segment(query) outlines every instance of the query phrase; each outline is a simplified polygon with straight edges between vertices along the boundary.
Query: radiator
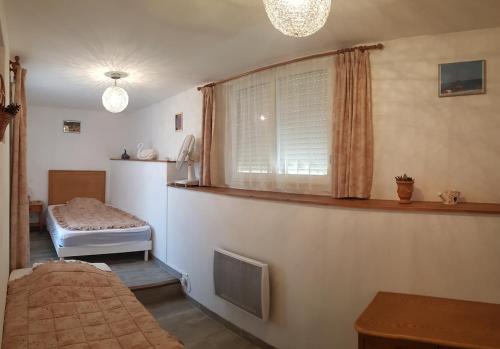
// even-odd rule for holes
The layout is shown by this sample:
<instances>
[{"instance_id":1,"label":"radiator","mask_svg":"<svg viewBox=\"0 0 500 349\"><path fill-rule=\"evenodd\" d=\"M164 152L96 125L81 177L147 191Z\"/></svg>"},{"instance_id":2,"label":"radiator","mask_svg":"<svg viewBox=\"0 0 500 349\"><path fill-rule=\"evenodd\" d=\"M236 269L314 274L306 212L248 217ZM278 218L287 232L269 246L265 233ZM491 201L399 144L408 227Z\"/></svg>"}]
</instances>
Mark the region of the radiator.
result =
<instances>
[{"instance_id":1,"label":"radiator","mask_svg":"<svg viewBox=\"0 0 500 349\"><path fill-rule=\"evenodd\" d=\"M215 249L214 254L214 278L215 294L225 300L237 306L247 312L267 322L269 315L270 298L269 285L269 272L268 265L252 259L248 258L220 249Z\"/></svg>"}]
</instances>

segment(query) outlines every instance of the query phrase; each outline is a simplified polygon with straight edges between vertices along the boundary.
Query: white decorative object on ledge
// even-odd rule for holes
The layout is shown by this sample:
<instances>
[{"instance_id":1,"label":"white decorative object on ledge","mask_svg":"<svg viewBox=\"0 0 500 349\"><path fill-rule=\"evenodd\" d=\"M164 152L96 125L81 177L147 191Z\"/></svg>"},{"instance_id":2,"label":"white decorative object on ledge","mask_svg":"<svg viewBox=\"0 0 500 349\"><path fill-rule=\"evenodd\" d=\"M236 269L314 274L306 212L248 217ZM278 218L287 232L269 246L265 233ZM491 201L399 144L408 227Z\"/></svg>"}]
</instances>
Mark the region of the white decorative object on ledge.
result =
<instances>
[{"instance_id":1,"label":"white decorative object on ledge","mask_svg":"<svg viewBox=\"0 0 500 349\"><path fill-rule=\"evenodd\" d=\"M284 34L293 37L305 37L313 34L324 26L329 15L331 6L331 0L263 0L267 14L274 27Z\"/></svg>"},{"instance_id":2,"label":"white decorative object on ledge","mask_svg":"<svg viewBox=\"0 0 500 349\"><path fill-rule=\"evenodd\" d=\"M137 159L142 160L153 160L157 158L157 152L153 149L144 149L144 145L143 143L139 143L137 147Z\"/></svg>"},{"instance_id":3,"label":"white decorative object on ledge","mask_svg":"<svg viewBox=\"0 0 500 349\"><path fill-rule=\"evenodd\" d=\"M460 199L460 191L454 190L450 190L440 193L438 193L438 195L442 200L444 204L449 205L453 205L458 204L458 203Z\"/></svg>"}]
</instances>

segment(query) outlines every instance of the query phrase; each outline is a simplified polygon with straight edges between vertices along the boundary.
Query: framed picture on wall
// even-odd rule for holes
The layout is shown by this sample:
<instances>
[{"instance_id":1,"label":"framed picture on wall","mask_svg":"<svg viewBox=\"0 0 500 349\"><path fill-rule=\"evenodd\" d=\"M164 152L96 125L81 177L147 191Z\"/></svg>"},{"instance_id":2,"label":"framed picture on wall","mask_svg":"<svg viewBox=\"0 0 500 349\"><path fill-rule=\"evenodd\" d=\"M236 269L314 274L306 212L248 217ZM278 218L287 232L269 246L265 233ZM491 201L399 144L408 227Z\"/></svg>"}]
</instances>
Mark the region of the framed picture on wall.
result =
<instances>
[{"instance_id":1,"label":"framed picture on wall","mask_svg":"<svg viewBox=\"0 0 500 349\"><path fill-rule=\"evenodd\" d=\"M183 113L178 113L176 114L175 115L175 130L176 132L180 132L183 131Z\"/></svg>"},{"instance_id":2,"label":"framed picture on wall","mask_svg":"<svg viewBox=\"0 0 500 349\"><path fill-rule=\"evenodd\" d=\"M439 65L439 96L442 97L467 95L480 94L486 93L485 82L485 60L476 60L478 61L473 61L449 63Z\"/></svg>"},{"instance_id":3,"label":"framed picture on wall","mask_svg":"<svg viewBox=\"0 0 500 349\"><path fill-rule=\"evenodd\" d=\"M79 134L81 130L81 123L80 121L70 120L64 120L63 123L63 132L66 133L77 133Z\"/></svg>"}]
</instances>

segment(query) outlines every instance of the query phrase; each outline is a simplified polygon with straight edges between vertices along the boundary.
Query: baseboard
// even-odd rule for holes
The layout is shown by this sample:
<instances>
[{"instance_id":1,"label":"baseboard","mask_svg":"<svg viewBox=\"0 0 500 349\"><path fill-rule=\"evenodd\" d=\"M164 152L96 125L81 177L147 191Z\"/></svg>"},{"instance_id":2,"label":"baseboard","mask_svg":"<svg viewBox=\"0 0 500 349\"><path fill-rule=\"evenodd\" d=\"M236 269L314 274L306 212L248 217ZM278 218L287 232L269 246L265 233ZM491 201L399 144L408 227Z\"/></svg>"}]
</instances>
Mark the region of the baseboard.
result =
<instances>
[{"instance_id":1,"label":"baseboard","mask_svg":"<svg viewBox=\"0 0 500 349\"><path fill-rule=\"evenodd\" d=\"M188 294L183 290L183 292L186 297L192 304L203 312L208 316L219 322L229 329L263 349L275 349L277 348L265 342L259 338L241 328L225 319L219 315L209 309L197 301ZM180 279L182 275L180 272L168 265L159 260L157 260L167 271L176 277Z\"/></svg>"},{"instance_id":2,"label":"baseboard","mask_svg":"<svg viewBox=\"0 0 500 349\"><path fill-rule=\"evenodd\" d=\"M179 279L181 279L182 275L183 274L178 271L157 258L153 255L151 254L154 260L164 268L164 269L175 277Z\"/></svg>"}]
</instances>

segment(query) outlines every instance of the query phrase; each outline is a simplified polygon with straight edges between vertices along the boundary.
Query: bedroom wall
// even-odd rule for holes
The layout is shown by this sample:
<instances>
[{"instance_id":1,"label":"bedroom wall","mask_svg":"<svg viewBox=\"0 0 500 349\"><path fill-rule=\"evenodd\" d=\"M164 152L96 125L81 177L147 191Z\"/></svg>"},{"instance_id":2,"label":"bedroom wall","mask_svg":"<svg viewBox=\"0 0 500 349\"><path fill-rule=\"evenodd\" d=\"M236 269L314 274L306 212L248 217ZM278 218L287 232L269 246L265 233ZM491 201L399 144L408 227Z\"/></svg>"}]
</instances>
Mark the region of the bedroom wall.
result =
<instances>
[{"instance_id":1,"label":"bedroom wall","mask_svg":"<svg viewBox=\"0 0 500 349\"><path fill-rule=\"evenodd\" d=\"M405 172L416 178L416 188L415 199L437 200L436 193L448 189L459 189L469 201L500 202L500 162L496 161L500 150L500 50L500 28L401 39L385 42L385 50L372 53L373 111L375 145L374 178L372 196L376 198L394 198L394 176ZM443 98L438 98L438 64L442 63L486 59L486 94Z\"/></svg>"},{"instance_id":2,"label":"bedroom wall","mask_svg":"<svg viewBox=\"0 0 500 349\"><path fill-rule=\"evenodd\" d=\"M179 171L175 168L175 163L157 162L125 161L110 161L110 194L109 201L111 205L139 217L150 225L152 229L153 248L152 252L154 256L166 264L167 240L167 183L180 179L185 178L187 173L186 169Z\"/></svg>"},{"instance_id":3,"label":"bedroom wall","mask_svg":"<svg viewBox=\"0 0 500 349\"><path fill-rule=\"evenodd\" d=\"M136 123L135 128L137 131L135 135L135 143L144 142L147 146L151 146L159 152L159 158L162 159L168 157L175 160L186 134L192 134L197 138L196 148L196 153L199 153L199 141L201 133L202 95L195 87L145 108L135 111L129 113L132 121ZM175 114L183 112L184 123L182 132L175 132Z\"/></svg>"},{"instance_id":4,"label":"bedroom wall","mask_svg":"<svg viewBox=\"0 0 500 349\"><path fill-rule=\"evenodd\" d=\"M454 214L408 213L339 209L241 199L169 188L168 242L167 259L172 267L190 275L193 298L235 324L280 348L355 348L356 339L353 324L357 316L379 289L500 303L500 254L500 218L496 216ZM500 129L500 28L409 38L384 42L386 49L372 54L375 149L375 167L373 197L395 199L393 176L405 172L416 177L416 199L436 200L437 191L454 188L461 190L469 201L500 202L500 140L498 136ZM221 247L270 263L272 283L272 313L270 323L261 323L214 296L212 281L212 256L214 247ZM437 98L437 64L470 59L487 59L487 95ZM184 107L200 102L194 93ZM192 220L192 212L196 212L196 220Z\"/></svg>"},{"instance_id":5,"label":"bedroom wall","mask_svg":"<svg viewBox=\"0 0 500 349\"><path fill-rule=\"evenodd\" d=\"M500 216L454 214L408 213L355 209L345 209L237 198L174 188L169 188L168 243L168 264L175 269L189 274L191 285L190 296L219 315L256 336L281 349L330 348L356 349L356 336L353 326L356 319L379 290L500 303ZM213 248L222 248L269 264L271 283L271 313L269 322L264 323L214 295L213 278Z\"/></svg>"},{"instance_id":6,"label":"bedroom wall","mask_svg":"<svg viewBox=\"0 0 500 349\"><path fill-rule=\"evenodd\" d=\"M96 112L90 111L30 106L28 110L28 179L32 194L32 198L47 202L48 184L48 169L78 170L107 170L107 198L109 198L109 181L110 157L120 157L124 147L130 148L128 141L134 129L129 126L129 118L123 114L113 114L106 112ZM62 133L63 120L81 120L81 134Z\"/></svg>"},{"instance_id":7,"label":"bedroom wall","mask_svg":"<svg viewBox=\"0 0 500 349\"><path fill-rule=\"evenodd\" d=\"M0 343L2 338L5 305L7 288L7 284L9 273L9 219L10 178L9 171L10 167L9 154L9 129L6 129L4 141L0 143ZM10 56L9 51L9 45L6 28L6 17L3 0L0 0L0 72L4 77L8 77L9 71L8 61ZM9 87L7 83L7 96Z\"/></svg>"},{"instance_id":8,"label":"bedroom wall","mask_svg":"<svg viewBox=\"0 0 500 349\"><path fill-rule=\"evenodd\" d=\"M416 178L414 199L436 201L438 192L450 189L460 190L468 201L500 202L500 161L491 161L500 151L500 113L500 41L500 28L401 39L384 42L385 50L372 52L373 107L375 154L372 198L396 199L394 176L406 173ZM137 127L139 138L159 150L162 158L166 156L175 157L186 133L193 133L199 139L201 132L201 119L202 97L200 92L193 88L182 93L134 113L135 119L140 122ZM480 95L438 98L438 63L478 59L487 59L487 94ZM174 131L174 114L184 111L185 125L183 134Z\"/></svg>"}]
</instances>

